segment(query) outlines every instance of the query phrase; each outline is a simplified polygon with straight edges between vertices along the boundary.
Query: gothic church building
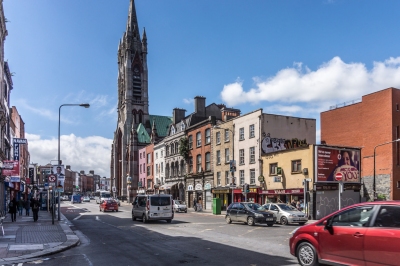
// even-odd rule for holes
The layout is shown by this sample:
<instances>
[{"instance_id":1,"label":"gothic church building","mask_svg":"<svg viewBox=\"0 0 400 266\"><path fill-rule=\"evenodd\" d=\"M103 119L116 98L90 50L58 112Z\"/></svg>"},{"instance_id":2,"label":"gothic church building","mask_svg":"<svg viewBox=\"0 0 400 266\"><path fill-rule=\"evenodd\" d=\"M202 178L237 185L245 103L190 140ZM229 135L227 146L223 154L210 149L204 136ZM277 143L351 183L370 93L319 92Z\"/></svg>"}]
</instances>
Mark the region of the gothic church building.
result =
<instances>
[{"instance_id":1,"label":"gothic church building","mask_svg":"<svg viewBox=\"0 0 400 266\"><path fill-rule=\"evenodd\" d=\"M152 142L156 142L167 135L167 130L172 121L171 117L151 115L149 113L148 78L147 55L147 41L146 32L144 29L142 39L140 36L134 0L130 1L128 18L125 32L119 44L118 51L118 105L117 109L118 115L117 127L114 133L114 137L112 146L110 171L114 195L120 197L130 199L135 195L138 188L138 150Z\"/></svg>"}]
</instances>

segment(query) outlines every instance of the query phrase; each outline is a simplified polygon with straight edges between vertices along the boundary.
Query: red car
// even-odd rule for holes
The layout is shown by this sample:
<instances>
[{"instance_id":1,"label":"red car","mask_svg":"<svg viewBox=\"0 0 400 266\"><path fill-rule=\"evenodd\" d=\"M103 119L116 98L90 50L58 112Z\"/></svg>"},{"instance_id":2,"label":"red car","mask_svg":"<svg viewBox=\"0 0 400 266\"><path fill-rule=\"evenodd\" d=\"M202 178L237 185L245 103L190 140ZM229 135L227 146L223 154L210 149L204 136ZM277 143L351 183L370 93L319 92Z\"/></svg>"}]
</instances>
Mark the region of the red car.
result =
<instances>
[{"instance_id":1,"label":"red car","mask_svg":"<svg viewBox=\"0 0 400 266\"><path fill-rule=\"evenodd\" d=\"M398 256L400 253L400 201L377 201L356 204L345 208L323 218L317 222L300 227L294 230L290 239L290 251L292 255L297 257L300 264L309 266L322 264L337 265L399 265L400 261Z\"/></svg>"},{"instance_id":2,"label":"red car","mask_svg":"<svg viewBox=\"0 0 400 266\"><path fill-rule=\"evenodd\" d=\"M109 211L114 211L118 212L118 204L115 200L111 199L106 199L108 200L103 200L100 204L100 211L104 211L102 212Z\"/></svg>"}]
</instances>

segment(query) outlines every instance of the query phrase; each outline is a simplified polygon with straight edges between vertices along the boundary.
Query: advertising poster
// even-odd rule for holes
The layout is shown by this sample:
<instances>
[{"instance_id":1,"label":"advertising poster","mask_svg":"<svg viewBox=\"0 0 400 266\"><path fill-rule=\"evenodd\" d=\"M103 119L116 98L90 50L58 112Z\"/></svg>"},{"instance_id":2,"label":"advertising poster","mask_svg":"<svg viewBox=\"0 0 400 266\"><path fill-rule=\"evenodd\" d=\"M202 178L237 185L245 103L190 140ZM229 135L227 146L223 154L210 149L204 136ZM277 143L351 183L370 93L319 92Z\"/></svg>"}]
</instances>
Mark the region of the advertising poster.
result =
<instances>
[{"instance_id":1,"label":"advertising poster","mask_svg":"<svg viewBox=\"0 0 400 266\"><path fill-rule=\"evenodd\" d=\"M55 165L57 166L53 166L53 172L56 177L56 191L60 192L64 192L64 187L65 177L64 166L62 165Z\"/></svg>"},{"instance_id":2,"label":"advertising poster","mask_svg":"<svg viewBox=\"0 0 400 266\"><path fill-rule=\"evenodd\" d=\"M342 149L316 146L315 155L316 161L316 172L317 182L338 182L335 178L338 172L342 174L342 181L345 183L360 183L360 149Z\"/></svg>"},{"instance_id":3,"label":"advertising poster","mask_svg":"<svg viewBox=\"0 0 400 266\"><path fill-rule=\"evenodd\" d=\"M20 176L20 172L19 161L11 160L4 160L3 163L3 167L2 174L6 176L15 176L19 177ZM14 182L16 181L12 181L10 182Z\"/></svg>"}]
</instances>

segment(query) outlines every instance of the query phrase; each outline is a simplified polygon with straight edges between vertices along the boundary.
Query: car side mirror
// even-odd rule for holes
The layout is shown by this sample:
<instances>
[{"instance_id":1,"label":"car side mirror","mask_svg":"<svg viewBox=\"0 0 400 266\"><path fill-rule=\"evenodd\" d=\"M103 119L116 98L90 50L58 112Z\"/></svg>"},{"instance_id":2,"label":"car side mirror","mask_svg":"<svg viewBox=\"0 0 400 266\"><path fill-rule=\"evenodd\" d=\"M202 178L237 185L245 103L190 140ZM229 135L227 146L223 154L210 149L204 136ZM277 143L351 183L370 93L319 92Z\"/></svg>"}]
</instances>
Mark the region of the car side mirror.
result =
<instances>
[{"instance_id":1,"label":"car side mirror","mask_svg":"<svg viewBox=\"0 0 400 266\"><path fill-rule=\"evenodd\" d=\"M324 220L322 223L326 229L331 229L332 227L332 220L330 219L328 220Z\"/></svg>"}]
</instances>

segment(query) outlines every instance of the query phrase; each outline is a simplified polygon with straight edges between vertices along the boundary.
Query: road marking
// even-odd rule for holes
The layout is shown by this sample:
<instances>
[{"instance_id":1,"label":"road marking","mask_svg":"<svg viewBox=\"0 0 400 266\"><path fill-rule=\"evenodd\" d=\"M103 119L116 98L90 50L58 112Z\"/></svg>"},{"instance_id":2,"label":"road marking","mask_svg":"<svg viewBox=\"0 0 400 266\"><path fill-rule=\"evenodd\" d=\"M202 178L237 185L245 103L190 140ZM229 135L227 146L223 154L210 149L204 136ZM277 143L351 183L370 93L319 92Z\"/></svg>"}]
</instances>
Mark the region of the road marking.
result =
<instances>
[{"instance_id":1,"label":"road marking","mask_svg":"<svg viewBox=\"0 0 400 266\"><path fill-rule=\"evenodd\" d=\"M83 216L80 215L75 218L72 220L77 220Z\"/></svg>"},{"instance_id":2,"label":"road marking","mask_svg":"<svg viewBox=\"0 0 400 266\"><path fill-rule=\"evenodd\" d=\"M96 220L101 221L99 217L100 216L96 216Z\"/></svg>"}]
</instances>

